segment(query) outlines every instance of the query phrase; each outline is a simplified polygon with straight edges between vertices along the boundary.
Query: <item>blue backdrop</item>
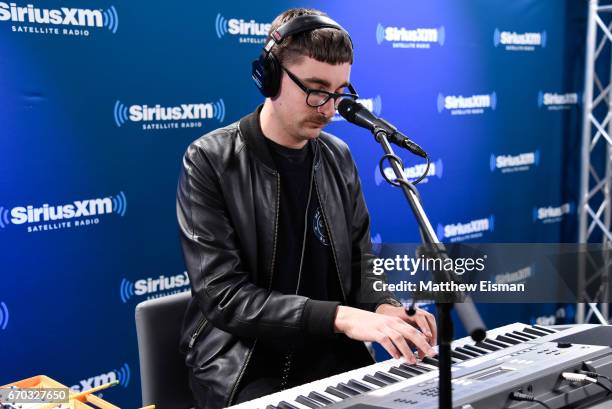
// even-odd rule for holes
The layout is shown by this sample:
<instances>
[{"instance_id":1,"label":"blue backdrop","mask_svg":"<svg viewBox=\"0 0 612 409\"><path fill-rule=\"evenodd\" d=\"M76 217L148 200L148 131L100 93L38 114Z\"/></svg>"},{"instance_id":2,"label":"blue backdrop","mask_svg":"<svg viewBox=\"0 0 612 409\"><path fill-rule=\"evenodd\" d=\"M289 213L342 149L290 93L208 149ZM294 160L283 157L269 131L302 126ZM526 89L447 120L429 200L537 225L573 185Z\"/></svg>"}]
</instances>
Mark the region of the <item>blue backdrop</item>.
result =
<instances>
[{"instance_id":1,"label":"blue backdrop","mask_svg":"<svg viewBox=\"0 0 612 409\"><path fill-rule=\"evenodd\" d=\"M0 363L0 384L43 373L80 390L117 378L121 384L104 395L122 407L137 407L140 402L137 346L133 321L134 306L142 300L188 289L175 221L175 190L182 154L191 141L211 130L239 119L263 100L250 80L250 61L258 56L269 22L287 7L306 6L323 9L351 33L356 50L351 79L367 106L398 126L426 149L434 161L428 177L420 186L424 207L443 241L524 242L575 241L577 192L574 177L578 157L586 6L585 1L535 0L508 1L472 0L303 2L285 1L254 2L188 1L177 4L137 1L121 4L98 0L84 4L73 0L16 2L0 2ZM373 242L416 242L420 237L401 192L385 184L377 168L380 151L369 133L338 118L327 129L348 142L358 166L371 216ZM490 328L515 320L548 323L573 317L572 306L485 305L480 309ZM416 176L424 169L417 159L403 154L408 175Z\"/></svg>"}]
</instances>

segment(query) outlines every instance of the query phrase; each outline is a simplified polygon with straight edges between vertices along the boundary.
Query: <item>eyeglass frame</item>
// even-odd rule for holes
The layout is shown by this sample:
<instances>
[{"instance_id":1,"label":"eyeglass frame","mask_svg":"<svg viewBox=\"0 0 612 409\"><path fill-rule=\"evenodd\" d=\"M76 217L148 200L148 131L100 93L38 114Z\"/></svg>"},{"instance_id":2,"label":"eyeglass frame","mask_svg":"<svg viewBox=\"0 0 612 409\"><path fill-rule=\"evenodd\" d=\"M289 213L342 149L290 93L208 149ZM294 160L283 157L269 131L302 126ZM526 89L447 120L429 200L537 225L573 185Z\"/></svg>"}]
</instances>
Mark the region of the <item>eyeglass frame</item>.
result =
<instances>
[{"instance_id":1,"label":"eyeglass frame","mask_svg":"<svg viewBox=\"0 0 612 409\"><path fill-rule=\"evenodd\" d=\"M286 72L289 77L300 89L306 93L306 104L311 107L316 108L320 107L326 104L330 99L334 99L334 107L337 108L338 106L336 102L337 98L346 97L351 98L355 100L359 98L359 96L356 91L352 84L348 83L346 87L348 88L351 93L341 93L331 92L323 90L313 89L306 86L296 75L292 73L285 67L281 64L281 68ZM328 94L321 104L317 105L312 105L308 103L309 95L314 92Z\"/></svg>"}]
</instances>

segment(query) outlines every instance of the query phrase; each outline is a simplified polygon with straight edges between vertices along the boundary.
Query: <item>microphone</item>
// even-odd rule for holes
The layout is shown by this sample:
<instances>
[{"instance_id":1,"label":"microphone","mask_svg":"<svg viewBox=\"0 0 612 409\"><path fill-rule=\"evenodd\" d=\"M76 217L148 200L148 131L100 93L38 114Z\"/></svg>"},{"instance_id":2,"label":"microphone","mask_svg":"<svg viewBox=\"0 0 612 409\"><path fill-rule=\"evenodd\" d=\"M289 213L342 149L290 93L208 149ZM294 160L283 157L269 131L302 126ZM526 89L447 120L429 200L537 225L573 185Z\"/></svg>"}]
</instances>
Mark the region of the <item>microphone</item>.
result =
<instances>
[{"instance_id":1,"label":"microphone","mask_svg":"<svg viewBox=\"0 0 612 409\"><path fill-rule=\"evenodd\" d=\"M345 98L340 101L337 112L349 122L374 132L380 129L387 133L387 137L390 142L408 150L414 154L423 158L427 158L427 153L417 144L397 130L397 128L385 120L376 116L361 104L349 98Z\"/></svg>"}]
</instances>

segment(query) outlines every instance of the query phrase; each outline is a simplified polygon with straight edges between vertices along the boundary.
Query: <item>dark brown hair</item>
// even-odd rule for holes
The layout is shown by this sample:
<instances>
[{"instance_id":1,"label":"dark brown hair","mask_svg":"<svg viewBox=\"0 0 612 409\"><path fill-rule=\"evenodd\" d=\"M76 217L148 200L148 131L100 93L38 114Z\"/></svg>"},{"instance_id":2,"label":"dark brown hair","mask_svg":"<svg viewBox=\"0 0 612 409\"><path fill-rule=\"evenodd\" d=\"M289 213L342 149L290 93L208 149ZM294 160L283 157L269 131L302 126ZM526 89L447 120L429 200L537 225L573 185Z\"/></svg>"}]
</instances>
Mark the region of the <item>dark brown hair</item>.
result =
<instances>
[{"instance_id":1,"label":"dark brown hair","mask_svg":"<svg viewBox=\"0 0 612 409\"><path fill-rule=\"evenodd\" d=\"M351 41L349 35L344 31L331 28L320 28L314 30L298 33L285 39L282 43L273 47L272 52L281 63L293 63L299 61L302 57L307 56L312 58L318 61L336 65L344 63L353 63L353 51ZM316 15L327 16L325 13L315 9L299 8L293 8L284 12L275 18L271 25L269 34L273 32L282 25L298 16L309 15Z\"/></svg>"}]
</instances>

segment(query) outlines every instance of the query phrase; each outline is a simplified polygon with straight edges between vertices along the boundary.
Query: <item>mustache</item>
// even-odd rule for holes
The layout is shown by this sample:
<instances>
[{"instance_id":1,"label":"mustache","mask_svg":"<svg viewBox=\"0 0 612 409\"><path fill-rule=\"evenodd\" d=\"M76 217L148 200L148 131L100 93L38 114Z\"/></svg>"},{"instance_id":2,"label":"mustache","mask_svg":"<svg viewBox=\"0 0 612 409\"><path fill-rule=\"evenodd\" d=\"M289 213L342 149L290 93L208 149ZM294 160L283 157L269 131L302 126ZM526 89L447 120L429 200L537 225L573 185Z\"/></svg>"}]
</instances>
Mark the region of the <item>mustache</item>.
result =
<instances>
[{"instance_id":1,"label":"mustache","mask_svg":"<svg viewBox=\"0 0 612 409\"><path fill-rule=\"evenodd\" d=\"M313 118L308 118L307 117L306 122L312 122L318 125L324 126L331 122L331 118L322 120L321 117L311 117Z\"/></svg>"}]
</instances>

